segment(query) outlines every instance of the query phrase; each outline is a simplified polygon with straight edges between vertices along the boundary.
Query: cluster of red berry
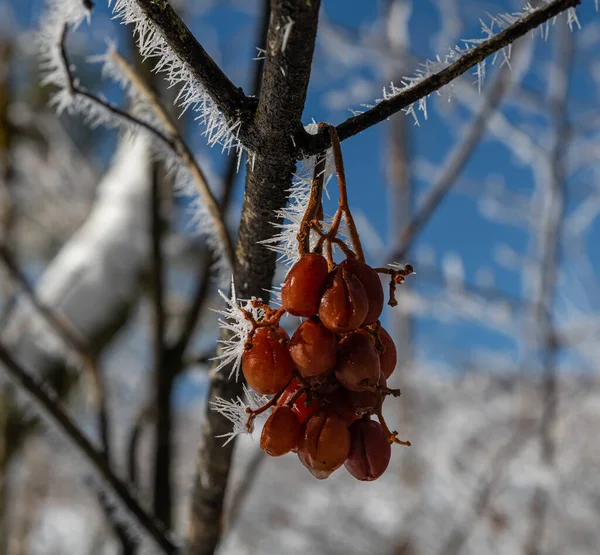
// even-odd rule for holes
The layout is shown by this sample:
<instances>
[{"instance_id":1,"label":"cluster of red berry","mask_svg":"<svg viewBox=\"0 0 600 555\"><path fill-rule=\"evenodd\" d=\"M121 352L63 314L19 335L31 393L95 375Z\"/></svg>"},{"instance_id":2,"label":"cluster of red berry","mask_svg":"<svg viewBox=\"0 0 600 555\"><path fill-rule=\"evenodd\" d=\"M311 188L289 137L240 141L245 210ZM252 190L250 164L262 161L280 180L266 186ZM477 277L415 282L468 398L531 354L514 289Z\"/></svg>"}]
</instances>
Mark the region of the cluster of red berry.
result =
<instances>
[{"instance_id":1,"label":"cluster of red berry","mask_svg":"<svg viewBox=\"0 0 600 555\"><path fill-rule=\"evenodd\" d=\"M397 432L390 432L382 415L382 403L388 395L399 396L401 391L388 388L386 382L395 369L397 354L393 340L378 321L384 305L384 294L378 272L357 257L349 256L339 264L334 264L319 253L311 252L303 255L290 271L281 288L282 308L274 311L259 301L253 303L264 310L264 318L257 322L248 312L244 314L252 323L242 357L242 370L248 384L259 393L273 396L266 405L249 413L248 427L259 413L272 409L263 429L259 446L271 456L280 456L292 451L316 478L324 479L343 465L358 480L368 481L377 479L385 472L390 460L392 443L410 445L397 439ZM286 313L305 318L291 338L280 325L280 318ZM408 265L404 270L377 269L390 275L394 286L413 270ZM379 421L370 419L374 414Z\"/></svg>"}]
</instances>

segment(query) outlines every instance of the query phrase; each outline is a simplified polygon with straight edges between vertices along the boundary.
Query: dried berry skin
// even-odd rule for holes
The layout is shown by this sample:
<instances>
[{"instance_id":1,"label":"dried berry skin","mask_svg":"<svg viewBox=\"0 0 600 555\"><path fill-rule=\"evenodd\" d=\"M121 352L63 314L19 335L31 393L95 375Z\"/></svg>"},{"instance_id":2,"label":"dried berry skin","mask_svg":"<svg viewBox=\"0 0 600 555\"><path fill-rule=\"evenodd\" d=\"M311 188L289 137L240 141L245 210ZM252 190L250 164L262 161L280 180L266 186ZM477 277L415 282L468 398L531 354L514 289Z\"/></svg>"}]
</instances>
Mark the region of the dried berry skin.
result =
<instances>
[{"instance_id":1,"label":"dried berry skin","mask_svg":"<svg viewBox=\"0 0 600 555\"><path fill-rule=\"evenodd\" d=\"M358 420L350 426L351 445L349 455L344 464L352 476L361 481L373 481L380 477L388 467L391 456L391 446L385 434L382 426L377 422L370 420Z\"/></svg>"},{"instance_id":2,"label":"dried berry skin","mask_svg":"<svg viewBox=\"0 0 600 555\"><path fill-rule=\"evenodd\" d=\"M290 344L290 354L300 374L306 378L323 374L333 371L337 360L337 339L334 333L330 331L322 325L312 320L307 320L299 326L293 335Z\"/></svg>"},{"instance_id":3,"label":"dried berry skin","mask_svg":"<svg viewBox=\"0 0 600 555\"><path fill-rule=\"evenodd\" d=\"M334 471L342 466L347 458L350 450L350 435L347 425L338 417L318 412L310 417L304 424L298 446L298 456L301 461L313 475L319 479L325 479Z\"/></svg>"},{"instance_id":4,"label":"dried berry skin","mask_svg":"<svg viewBox=\"0 0 600 555\"><path fill-rule=\"evenodd\" d=\"M347 271L344 267L338 266L329 275L319 308L319 317L324 326L335 333L344 333L355 330L362 324L369 309L369 304L366 291L358 278Z\"/></svg>"},{"instance_id":5,"label":"dried berry skin","mask_svg":"<svg viewBox=\"0 0 600 555\"><path fill-rule=\"evenodd\" d=\"M360 415L371 412L376 408L379 397L379 393L372 391L348 391L348 397L352 407L356 414ZM377 385L384 387L387 385L385 377L381 374Z\"/></svg>"},{"instance_id":6,"label":"dried berry skin","mask_svg":"<svg viewBox=\"0 0 600 555\"><path fill-rule=\"evenodd\" d=\"M250 387L259 393L266 395L271 395L280 392L291 379L295 368L286 344L289 337L283 329L259 328L252 337L252 346L244 352L242 359L242 371Z\"/></svg>"},{"instance_id":7,"label":"dried berry skin","mask_svg":"<svg viewBox=\"0 0 600 555\"><path fill-rule=\"evenodd\" d=\"M354 393L340 387L339 389L327 395L323 396L321 404L323 411L329 414L333 414L337 416L348 426L361 417L357 412L351 400L351 394ZM369 393L371 395L375 395L375 393L365 392L355 394Z\"/></svg>"},{"instance_id":8,"label":"dried berry skin","mask_svg":"<svg viewBox=\"0 0 600 555\"><path fill-rule=\"evenodd\" d=\"M385 351L380 352L380 357L381 371L386 380L389 378L395 369L397 362L397 350L393 340L387 331L381 326L378 331L380 340Z\"/></svg>"},{"instance_id":9,"label":"dried berry skin","mask_svg":"<svg viewBox=\"0 0 600 555\"><path fill-rule=\"evenodd\" d=\"M347 335L340 343L340 349L338 355L338 363L335 371L335 375L338 381L347 389L353 391L364 391L377 385L380 377L380 359L374 343L367 335L359 332L355 332Z\"/></svg>"},{"instance_id":10,"label":"dried berry skin","mask_svg":"<svg viewBox=\"0 0 600 555\"><path fill-rule=\"evenodd\" d=\"M283 406L275 409L266 422L261 435L260 444L261 449L271 456L281 456L291 451L296 448L299 440L302 427L296 415L290 407Z\"/></svg>"},{"instance_id":11,"label":"dried berry skin","mask_svg":"<svg viewBox=\"0 0 600 555\"><path fill-rule=\"evenodd\" d=\"M368 325L375 323L379 318L382 312L384 304L384 293L380 278L376 271L367 264L355 258L348 258L339 265L343 267L351 274L357 277L363 286L366 292L369 306L367 314L364 319L363 324Z\"/></svg>"},{"instance_id":12,"label":"dried berry skin","mask_svg":"<svg viewBox=\"0 0 600 555\"><path fill-rule=\"evenodd\" d=\"M302 393L294 402L291 408L296 415L300 423L304 423L307 419L319 409L319 403L313 398L309 404L306 393ZM277 402L278 406L286 405L302 387L302 385L298 380L294 379L288 386Z\"/></svg>"},{"instance_id":13,"label":"dried berry skin","mask_svg":"<svg viewBox=\"0 0 600 555\"><path fill-rule=\"evenodd\" d=\"M316 253L308 253L300 258L298 262L292 267L284 281L281 289L282 307L288 312L293 315L310 318L318 313L321 298L328 274L328 265L326 260L323 256Z\"/></svg>"}]
</instances>

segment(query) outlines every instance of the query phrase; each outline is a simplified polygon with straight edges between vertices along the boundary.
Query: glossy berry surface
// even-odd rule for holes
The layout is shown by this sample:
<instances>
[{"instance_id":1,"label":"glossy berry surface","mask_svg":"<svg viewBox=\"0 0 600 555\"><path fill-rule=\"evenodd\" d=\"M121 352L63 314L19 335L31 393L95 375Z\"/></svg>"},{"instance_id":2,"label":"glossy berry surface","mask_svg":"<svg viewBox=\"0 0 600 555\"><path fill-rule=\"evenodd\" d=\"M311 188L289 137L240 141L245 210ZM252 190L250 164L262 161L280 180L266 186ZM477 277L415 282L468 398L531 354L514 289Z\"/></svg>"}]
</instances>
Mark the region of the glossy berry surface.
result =
<instances>
[{"instance_id":1,"label":"glossy berry surface","mask_svg":"<svg viewBox=\"0 0 600 555\"><path fill-rule=\"evenodd\" d=\"M274 329L265 327L257 329L253 336L251 347L245 350L242 359L242 371L250 387L259 393L266 395L272 395L281 391L292 378L295 367L287 346L289 335L281 328Z\"/></svg>"},{"instance_id":2,"label":"glossy berry surface","mask_svg":"<svg viewBox=\"0 0 600 555\"><path fill-rule=\"evenodd\" d=\"M377 385L380 377L380 359L373 340L363 333L351 333L344 337L339 346L338 363L335 372L335 376L342 386L351 391L364 391Z\"/></svg>"},{"instance_id":3,"label":"glossy berry surface","mask_svg":"<svg viewBox=\"0 0 600 555\"><path fill-rule=\"evenodd\" d=\"M323 325L334 333L344 333L355 330L362 324L369 310L369 305L366 291L357 277L347 271L344 267L339 266L329 273L325 290L321 299L318 315Z\"/></svg>"},{"instance_id":4,"label":"glossy berry surface","mask_svg":"<svg viewBox=\"0 0 600 555\"><path fill-rule=\"evenodd\" d=\"M291 451L296 448L300 437L302 427L296 415L290 407L283 406L275 409L266 422L261 435L260 444L261 449L271 456L281 456Z\"/></svg>"},{"instance_id":5,"label":"glossy berry surface","mask_svg":"<svg viewBox=\"0 0 600 555\"><path fill-rule=\"evenodd\" d=\"M348 456L350 449L350 434L347 426L339 417L322 413L316 413L305 422L298 446L298 456L301 461L313 475L319 479L325 479L334 471L343 465Z\"/></svg>"},{"instance_id":6,"label":"glossy berry surface","mask_svg":"<svg viewBox=\"0 0 600 555\"><path fill-rule=\"evenodd\" d=\"M307 317L315 316L318 312L324 287L328 276L328 265L326 259L321 255L314 253L310 253L301 257L299 261L292 267L284 281L281 289L282 307L289 313L296 316Z\"/></svg>"},{"instance_id":7,"label":"glossy berry surface","mask_svg":"<svg viewBox=\"0 0 600 555\"><path fill-rule=\"evenodd\" d=\"M293 335L290 344L290 354L300 374L305 378L320 375L333 371L337 360L337 339L334 333L329 330L319 323L312 320L307 320L301 324Z\"/></svg>"},{"instance_id":8,"label":"glossy berry surface","mask_svg":"<svg viewBox=\"0 0 600 555\"><path fill-rule=\"evenodd\" d=\"M367 264L355 258L348 258L339 265L346 269L348 273L354 275L361 283L366 293L368 301L368 310L362 324L367 325L377 322L382 312L384 304L384 294L382 285L378 274Z\"/></svg>"},{"instance_id":9,"label":"glossy berry surface","mask_svg":"<svg viewBox=\"0 0 600 555\"><path fill-rule=\"evenodd\" d=\"M373 481L380 477L388 467L391 456L391 446L380 423L374 421L361 419L353 423L349 428L351 443L349 455L344 464L347 470L357 479L363 481Z\"/></svg>"}]
</instances>

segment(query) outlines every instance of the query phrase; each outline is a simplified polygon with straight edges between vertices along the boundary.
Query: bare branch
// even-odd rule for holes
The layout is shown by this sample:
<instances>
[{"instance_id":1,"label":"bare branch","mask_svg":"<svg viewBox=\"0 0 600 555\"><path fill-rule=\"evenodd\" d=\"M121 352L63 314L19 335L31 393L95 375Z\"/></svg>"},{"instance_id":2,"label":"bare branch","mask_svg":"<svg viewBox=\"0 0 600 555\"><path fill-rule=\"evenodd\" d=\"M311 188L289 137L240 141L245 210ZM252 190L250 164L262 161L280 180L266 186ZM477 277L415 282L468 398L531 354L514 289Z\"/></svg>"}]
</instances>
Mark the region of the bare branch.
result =
<instances>
[{"instance_id":1,"label":"bare branch","mask_svg":"<svg viewBox=\"0 0 600 555\"><path fill-rule=\"evenodd\" d=\"M178 549L171 539L167 537L161 525L150 515L144 510L121 479L113 473L103 454L98 451L83 434L73 421L32 376L31 372L25 369L13 358L4 344L0 342L0 359L4 369L18 386L20 390L25 392L34 402L34 406L45 414L47 419L53 424L69 439L80 454L84 456L96 473L101 477L103 485L119 500L135 520L139 526L145 530L165 554L176 554Z\"/></svg>"},{"instance_id":2,"label":"bare branch","mask_svg":"<svg viewBox=\"0 0 600 555\"><path fill-rule=\"evenodd\" d=\"M401 93L379 103L374 107L359 115L350 118L337 126L338 135L342 141L359 133L385 120L394 114L408 107L423 98L440 89L472 68L489 56L499 51L542 24L563 12L580 4L582 0L555 0L546 6L535 11L471 50L447 68L424 79ZM295 142L299 149L301 155L315 154L330 147L330 141L327 133L321 132L316 135L311 135L302 130L295 137Z\"/></svg>"}]
</instances>

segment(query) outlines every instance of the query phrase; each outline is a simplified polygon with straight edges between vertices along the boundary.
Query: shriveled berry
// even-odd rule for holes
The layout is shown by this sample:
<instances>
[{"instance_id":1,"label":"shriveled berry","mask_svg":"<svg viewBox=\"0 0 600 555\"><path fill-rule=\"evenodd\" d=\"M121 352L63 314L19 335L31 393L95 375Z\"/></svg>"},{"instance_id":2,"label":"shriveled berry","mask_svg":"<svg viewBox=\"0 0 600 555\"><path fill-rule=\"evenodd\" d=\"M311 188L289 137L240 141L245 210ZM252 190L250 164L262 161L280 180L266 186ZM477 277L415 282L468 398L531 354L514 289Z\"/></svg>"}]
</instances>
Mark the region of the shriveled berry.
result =
<instances>
[{"instance_id":1,"label":"shriveled berry","mask_svg":"<svg viewBox=\"0 0 600 555\"><path fill-rule=\"evenodd\" d=\"M296 415L300 423L304 423L307 419L319 409L319 404L316 399L312 399L309 403L306 393L301 393L293 403L292 402L291 408ZM297 379L293 379L284 392L277 401L277 405L280 406L287 405L294 397L303 386Z\"/></svg>"},{"instance_id":2,"label":"shriveled berry","mask_svg":"<svg viewBox=\"0 0 600 555\"><path fill-rule=\"evenodd\" d=\"M362 419L353 423L349 428L351 439L350 453L344 464L352 476L361 481L373 481L380 477L388 467L391 456L391 446L381 425L376 421Z\"/></svg>"},{"instance_id":3,"label":"shriveled berry","mask_svg":"<svg viewBox=\"0 0 600 555\"><path fill-rule=\"evenodd\" d=\"M379 398L379 393L375 391L348 391L348 399L356 414L360 415L371 412L376 408ZM380 375L378 385L384 387L387 385L385 377L381 373Z\"/></svg>"},{"instance_id":4,"label":"shriveled berry","mask_svg":"<svg viewBox=\"0 0 600 555\"><path fill-rule=\"evenodd\" d=\"M319 323L312 320L307 320L300 325L295 332L292 337L289 348L291 356L300 374L306 378L321 375L333 371L336 364L337 356L337 339L334 333L329 330Z\"/></svg>"},{"instance_id":5,"label":"shriveled berry","mask_svg":"<svg viewBox=\"0 0 600 555\"><path fill-rule=\"evenodd\" d=\"M383 327L379 327L379 338L384 349L380 354L381 373L387 379L392 375L397 363L397 350L393 340L387 331Z\"/></svg>"},{"instance_id":6,"label":"shriveled berry","mask_svg":"<svg viewBox=\"0 0 600 555\"><path fill-rule=\"evenodd\" d=\"M333 392L323 396L321 401L321 405L326 413L335 414L349 426L356 420L360 418L360 414L358 414L351 400L351 394L353 393L344 388L340 388ZM371 392L363 392L367 394Z\"/></svg>"},{"instance_id":7,"label":"shriveled berry","mask_svg":"<svg viewBox=\"0 0 600 555\"><path fill-rule=\"evenodd\" d=\"M335 372L336 379L347 389L353 391L364 391L377 385L380 375L380 359L373 340L371 340L366 334L354 332L345 336L339 345L338 362Z\"/></svg>"},{"instance_id":8,"label":"shriveled berry","mask_svg":"<svg viewBox=\"0 0 600 555\"><path fill-rule=\"evenodd\" d=\"M303 317L312 317L318 313L321 298L328 275L328 265L326 260L322 255L315 253L308 253L300 258L298 262L292 267L284 281L281 289L282 307L290 314Z\"/></svg>"},{"instance_id":9,"label":"shriveled berry","mask_svg":"<svg viewBox=\"0 0 600 555\"><path fill-rule=\"evenodd\" d=\"M339 265L346 269L352 275L356 276L363 286L366 292L369 306L367 314L364 319L363 324L367 325L375 323L379 318L382 312L384 304L384 291L379 276L372 267L356 258L348 258Z\"/></svg>"},{"instance_id":10,"label":"shriveled berry","mask_svg":"<svg viewBox=\"0 0 600 555\"><path fill-rule=\"evenodd\" d=\"M284 406L276 408L267 420L263 428L260 441L260 447L268 454L272 456L281 456L291 451L296 448L299 440L302 427L296 415L291 408Z\"/></svg>"},{"instance_id":11,"label":"shriveled berry","mask_svg":"<svg viewBox=\"0 0 600 555\"><path fill-rule=\"evenodd\" d=\"M337 266L329 275L319 308L319 317L324 326L336 333L343 333L355 330L362 324L369 309L369 305L366 291L358 278L343 267Z\"/></svg>"},{"instance_id":12,"label":"shriveled berry","mask_svg":"<svg viewBox=\"0 0 600 555\"><path fill-rule=\"evenodd\" d=\"M282 328L259 328L252 337L252 346L245 351L242 358L242 371L250 387L259 393L266 395L271 395L280 392L291 379L295 368L287 347L288 335Z\"/></svg>"},{"instance_id":13,"label":"shriveled berry","mask_svg":"<svg viewBox=\"0 0 600 555\"><path fill-rule=\"evenodd\" d=\"M317 479L324 479L341 466L347 458L350 450L350 434L347 426L339 417L319 412L310 417L304 424L298 446L298 455L300 460Z\"/></svg>"}]
</instances>

